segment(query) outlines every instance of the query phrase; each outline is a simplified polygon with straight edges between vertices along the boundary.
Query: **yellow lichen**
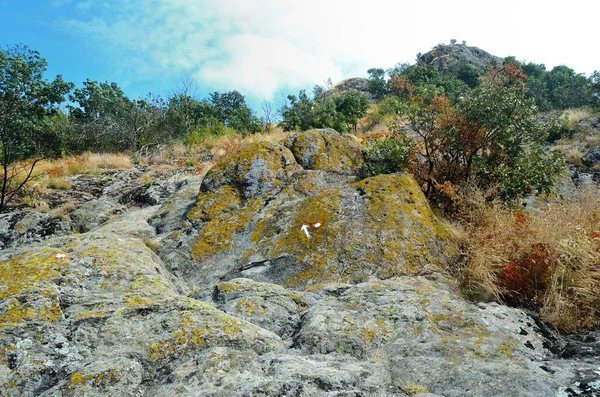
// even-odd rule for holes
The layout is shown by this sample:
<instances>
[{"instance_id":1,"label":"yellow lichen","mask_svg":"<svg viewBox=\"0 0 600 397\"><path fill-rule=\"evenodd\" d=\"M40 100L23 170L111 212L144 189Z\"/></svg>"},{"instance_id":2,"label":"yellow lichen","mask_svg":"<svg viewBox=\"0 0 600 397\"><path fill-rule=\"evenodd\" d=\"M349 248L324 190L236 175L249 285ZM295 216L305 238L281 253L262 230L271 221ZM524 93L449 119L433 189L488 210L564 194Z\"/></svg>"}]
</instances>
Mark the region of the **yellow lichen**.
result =
<instances>
[{"instance_id":1,"label":"yellow lichen","mask_svg":"<svg viewBox=\"0 0 600 397\"><path fill-rule=\"evenodd\" d=\"M56 321L62 317L62 312L59 304L56 283L68 265L68 258L58 254L65 254L61 251L50 249L45 249L32 254L25 254L0 263L0 300L10 299L4 304L8 307L0 316L0 328L17 325L25 321Z\"/></svg>"},{"instance_id":2,"label":"yellow lichen","mask_svg":"<svg viewBox=\"0 0 600 397\"><path fill-rule=\"evenodd\" d=\"M262 204L261 200L257 199L253 199L248 202L245 207L230 213L224 213L218 216L204 225L201 232L192 245L191 252L193 258L198 261L215 254L233 248L232 237L238 232L243 231L249 221L256 213Z\"/></svg>"}]
</instances>

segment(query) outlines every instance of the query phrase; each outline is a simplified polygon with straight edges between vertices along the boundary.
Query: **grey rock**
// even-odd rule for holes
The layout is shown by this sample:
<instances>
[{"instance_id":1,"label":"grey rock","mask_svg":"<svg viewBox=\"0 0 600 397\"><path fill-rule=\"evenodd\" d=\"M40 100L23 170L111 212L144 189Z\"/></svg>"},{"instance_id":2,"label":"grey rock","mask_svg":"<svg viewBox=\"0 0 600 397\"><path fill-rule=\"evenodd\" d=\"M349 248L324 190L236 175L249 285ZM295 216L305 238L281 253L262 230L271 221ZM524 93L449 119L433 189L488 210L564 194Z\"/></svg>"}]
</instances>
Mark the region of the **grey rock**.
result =
<instances>
[{"instance_id":1,"label":"grey rock","mask_svg":"<svg viewBox=\"0 0 600 397\"><path fill-rule=\"evenodd\" d=\"M271 331L283 338L290 338L297 331L302 313L307 309L308 305L300 294L289 291L278 285L258 282L247 279L235 279L216 285L211 299L216 307L225 312L248 321Z\"/></svg>"},{"instance_id":2,"label":"grey rock","mask_svg":"<svg viewBox=\"0 0 600 397\"><path fill-rule=\"evenodd\" d=\"M148 221L156 230L157 234L172 232L181 228L182 224L186 219L186 214L194 204L195 200L198 195L202 181L202 177L190 177L181 182L178 190L162 204L160 208Z\"/></svg>"},{"instance_id":3,"label":"grey rock","mask_svg":"<svg viewBox=\"0 0 600 397\"><path fill-rule=\"evenodd\" d=\"M72 212L70 216L72 221L72 226L73 230L82 233L89 231L105 222L114 215L119 214L125 211L126 207L118 202L107 197L104 196L99 199L91 200L81 205Z\"/></svg>"},{"instance_id":4,"label":"grey rock","mask_svg":"<svg viewBox=\"0 0 600 397\"><path fill-rule=\"evenodd\" d=\"M477 47L460 44L451 44L449 45L438 45L431 50L421 55L417 60L417 64L424 67L433 67L441 72L445 72L454 64L463 60L480 71L486 70L490 64L501 66L503 63L503 59L497 56L492 55L485 51Z\"/></svg>"},{"instance_id":5,"label":"grey rock","mask_svg":"<svg viewBox=\"0 0 600 397\"><path fill-rule=\"evenodd\" d=\"M71 229L70 218L61 216L57 217L50 213L28 212L16 211L14 212L0 214L0 250L26 244L34 243L43 241L53 236L67 235L71 233Z\"/></svg>"},{"instance_id":6,"label":"grey rock","mask_svg":"<svg viewBox=\"0 0 600 397\"><path fill-rule=\"evenodd\" d=\"M4 253L0 271L4 278L0 294L0 373L8 375L0 378L0 389L8 396L62 395L67 392L76 395L133 395L153 382L161 382L181 363L210 348L220 346L253 351L259 354L283 349L281 339L273 333L221 312L213 306L182 295L172 277L164 268L159 258L138 239L124 237L102 231L54 239L36 247Z\"/></svg>"},{"instance_id":7,"label":"grey rock","mask_svg":"<svg viewBox=\"0 0 600 397\"><path fill-rule=\"evenodd\" d=\"M338 96L344 95L350 91L357 91L366 95L372 100L372 96L368 89L368 84L369 80L365 78L354 77L354 78L345 79L337 83L332 87L323 92L323 98L332 98Z\"/></svg>"},{"instance_id":8,"label":"grey rock","mask_svg":"<svg viewBox=\"0 0 600 397\"><path fill-rule=\"evenodd\" d=\"M304 316L300 330L295 337L295 347L308 354L342 352L363 360L382 358L389 363L392 384L400 389L405 384L421 384L432 392L449 396L482 396L490 389L497 395L511 395L515 389L506 385L518 382L519 395L552 395L558 386L558 382L540 368L538 362L552 356L544 346L545 339L535 332L535 323L522 311L492 304L483 304L473 307L458 297L443 278L432 280L421 277L402 277L395 279L360 284L347 289L337 297L328 294L312 303Z\"/></svg>"},{"instance_id":9,"label":"grey rock","mask_svg":"<svg viewBox=\"0 0 600 397\"><path fill-rule=\"evenodd\" d=\"M600 162L600 144L597 144L597 145L593 147L585 153L583 157L582 158L582 162L585 166L589 167L593 167L594 166Z\"/></svg>"}]
</instances>

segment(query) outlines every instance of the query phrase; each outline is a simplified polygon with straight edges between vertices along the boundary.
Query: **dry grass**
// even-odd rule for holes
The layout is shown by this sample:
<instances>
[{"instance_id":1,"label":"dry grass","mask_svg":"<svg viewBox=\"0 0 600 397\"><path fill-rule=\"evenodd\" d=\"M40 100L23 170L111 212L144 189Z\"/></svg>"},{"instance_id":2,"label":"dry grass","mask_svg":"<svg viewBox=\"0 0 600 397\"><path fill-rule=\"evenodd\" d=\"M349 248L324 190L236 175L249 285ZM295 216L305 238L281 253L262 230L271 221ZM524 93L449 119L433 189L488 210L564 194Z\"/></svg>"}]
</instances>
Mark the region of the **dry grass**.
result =
<instances>
[{"instance_id":1,"label":"dry grass","mask_svg":"<svg viewBox=\"0 0 600 397\"><path fill-rule=\"evenodd\" d=\"M93 172L105 169L128 169L133 166L130 157L124 154L107 154L87 153L81 156L64 157L60 159L48 161L42 161L37 164L34 171L34 175L45 175L50 178L63 177L81 174L87 172Z\"/></svg>"},{"instance_id":2,"label":"dry grass","mask_svg":"<svg viewBox=\"0 0 600 397\"><path fill-rule=\"evenodd\" d=\"M202 141L193 145L189 145L178 143L163 146L151 156L143 160L144 163L150 165L157 165L162 164L183 167L195 167L200 170L209 168L212 164L232 154L238 150L243 146L251 143L271 141L272 142L279 142L285 139L290 133L284 132L278 127L274 127L271 133L262 133L252 134L244 137L240 134L234 133L229 133L221 135L210 135L202 139ZM211 162L197 160L206 156L207 152L210 152Z\"/></svg>"},{"instance_id":3,"label":"dry grass","mask_svg":"<svg viewBox=\"0 0 600 397\"><path fill-rule=\"evenodd\" d=\"M576 146L577 147L573 147L567 152L566 159L567 162L576 166L581 166L583 165L582 160L584 153Z\"/></svg>"},{"instance_id":4,"label":"dry grass","mask_svg":"<svg viewBox=\"0 0 600 397\"><path fill-rule=\"evenodd\" d=\"M485 195L480 192L471 195L465 230L462 234L462 242L468 259L458 273L464 290L467 294L479 298L499 298L511 303L538 311L543 319L562 332L567 333L590 329L598 325L600 304L600 191L580 191L576 197L557 201L546 206L526 213L510 211L497 204L486 203Z\"/></svg>"},{"instance_id":5,"label":"dry grass","mask_svg":"<svg viewBox=\"0 0 600 397\"><path fill-rule=\"evenodd\" d=\"M61 219L75 210L75 206L72 202L67 202L61 206L50 211L50 217L53 219Z\"/></svg>"},{"instance_id":6,"label":"dry grass","mask_svg":"<svg viewBox=\"0 0 600 397\"><path fill-rule=\"evenodd\" d=\"M46 179L46 186L51 189L60 190L69 190L71 186L71 183L61 177L52 177L54 178L50 178Z\"/></svg>"},{"instance_id":7,"label":"dry grass","mask_svg":"<svg viewBox=\"0 0 600 397\"><path fill-rule=\"evenodd\" d=\"M576 108L574 109L568 109L564 111L561 115L562 118L564 118L568 126L568 127L572 128L580 121L584 119L589 118L593 114L591 110L587 108Z\"/></svg>"},{"instance_id":8,"label":"dry grass","mask_svg":"<svg viewBox=\"0 0 600 397\"><path fill-rule=\"evenodd\" d=\"M430 392L429 391L427 387L419 384L411 383L405 383L401 388L403 392L409 395L425 394Z\"/></svg>"},{"instance_id":9,"label":"dry grass","mask_svg":"<svg viewBox=\"0 0 600 397\"><path fill-rule=\"evenodd\" d=\"M225 158L234 153L244 146L252 143L265 142L281 142L292 133L284 132L279 128L270 133L259 133L250 135L243 137L238 134L225 135L217 139L213 139L205 141L205 145L209 148L214 162L217 162L224 158Z\"/></svg>"}]
</instances>

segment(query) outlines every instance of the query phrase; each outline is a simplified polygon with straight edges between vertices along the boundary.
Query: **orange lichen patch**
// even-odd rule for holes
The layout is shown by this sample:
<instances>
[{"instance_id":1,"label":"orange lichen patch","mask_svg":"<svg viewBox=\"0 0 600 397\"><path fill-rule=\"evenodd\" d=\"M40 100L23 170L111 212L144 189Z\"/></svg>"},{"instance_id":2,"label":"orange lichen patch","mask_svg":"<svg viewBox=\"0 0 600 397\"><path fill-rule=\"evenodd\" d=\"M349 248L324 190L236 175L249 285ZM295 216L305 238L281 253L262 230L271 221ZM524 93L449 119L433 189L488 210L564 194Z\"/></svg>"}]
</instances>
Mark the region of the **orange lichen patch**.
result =
<instances>
[{"instance_id":1,"label":"orange lichen patch","mask_svg":"<svg viewBox=\"0 0 600 397\"><path fill-rule=\"evenodd\" d=\"M63 315L59 305L56 287L56 282L62 275L68 264L67 258L56 258L57 251L49 248L33 254L25 254L0 263L0 301L4 300L5 310L0 315L0 328L16 325L25 321L55 321Z\"/></svg>"},{"instance_id":2,"label":"orange lichen patch","mask_svg":"<svg viewBox=\"0 0 600 397\"><path fill-rule=\"evenodd\" d=\"M191 249L192 257L198 261L210 256L233 248L233 243L232 239L235 233L241 232L246 228L249 221L258 211L263 203L261 199L252 199L247 203L245 207L233 212L223 213L205 224L203 228L193 244Z\"/></svg>"},{"instance_id":3,"label":"orange lichen patch","mask_svg":"<svg viewBox=\"0 0 600 397\"><path fill-rule=\"evenodd\" d=\"M201 192L197 197L195 206L190 211L188 214L188 219L192 221L196 220L209 221L224 213L238 209L242 204L239 191L235 188L228 185L218 187L215 191L207 192Z\"/></svg>"}]
</instances>

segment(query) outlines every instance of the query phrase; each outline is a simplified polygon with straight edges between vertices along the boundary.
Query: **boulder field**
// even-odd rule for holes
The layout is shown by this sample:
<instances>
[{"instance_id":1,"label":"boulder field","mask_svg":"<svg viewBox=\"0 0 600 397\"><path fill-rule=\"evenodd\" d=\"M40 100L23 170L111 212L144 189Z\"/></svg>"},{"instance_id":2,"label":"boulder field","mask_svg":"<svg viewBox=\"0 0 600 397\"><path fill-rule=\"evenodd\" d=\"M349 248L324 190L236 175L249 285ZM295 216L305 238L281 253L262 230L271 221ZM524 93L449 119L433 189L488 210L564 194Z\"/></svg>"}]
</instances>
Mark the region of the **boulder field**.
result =
<instances>
[{"instance_id":1,"label":"boulder field","mask_svg":"<svg viewBox=\"0 0 600 397\"><path fill-rule=\"evenodd\" d=\"M361 179L358 175L364 161L359 145L332 130L314 130L290 136L284 143L263 142L249 145L214 166L205 176L167 185L141 208L131 209L120 195L104 195L74 210L78 233L60 223L59 232L35 239L25 232L5 239L6 246L0 253L0 396L431 396L600 396L600 350L594 333L581 343L570 345L526 312L494 303L465 302L446 268L457 252L449 237L450 230L434 213L410 174L393 174ZM149 187L126 190L129 197L145 197ZM119 209L111 214L111 199Z\"/></svg>"}]
</instances>

